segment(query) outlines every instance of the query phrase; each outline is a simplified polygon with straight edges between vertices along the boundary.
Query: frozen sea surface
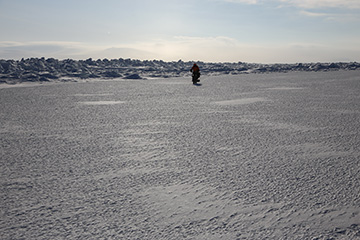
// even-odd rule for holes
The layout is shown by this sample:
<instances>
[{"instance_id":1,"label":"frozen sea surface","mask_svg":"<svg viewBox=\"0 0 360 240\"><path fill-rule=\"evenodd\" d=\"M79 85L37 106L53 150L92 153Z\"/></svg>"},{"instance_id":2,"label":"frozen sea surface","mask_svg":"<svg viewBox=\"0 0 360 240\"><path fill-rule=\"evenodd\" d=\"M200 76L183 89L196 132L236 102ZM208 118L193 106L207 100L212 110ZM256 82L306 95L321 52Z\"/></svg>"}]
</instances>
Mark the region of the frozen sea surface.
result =
<instances>
[{"instance_id":1,"label":"frozen sea surface","mask_svg":"<svg viewBox=\"0 0 360 240\"><path fill-rule=\"evenodd\" d=\"M360 71L343 71L340 72L261 74L203 77L201 86L192 85L190 78L184 78L52 84L33 87L0 88L1 109L0 113L1 209L0 229L1 239L332 239L360 239Z\"/></svg>"}]
</instances>

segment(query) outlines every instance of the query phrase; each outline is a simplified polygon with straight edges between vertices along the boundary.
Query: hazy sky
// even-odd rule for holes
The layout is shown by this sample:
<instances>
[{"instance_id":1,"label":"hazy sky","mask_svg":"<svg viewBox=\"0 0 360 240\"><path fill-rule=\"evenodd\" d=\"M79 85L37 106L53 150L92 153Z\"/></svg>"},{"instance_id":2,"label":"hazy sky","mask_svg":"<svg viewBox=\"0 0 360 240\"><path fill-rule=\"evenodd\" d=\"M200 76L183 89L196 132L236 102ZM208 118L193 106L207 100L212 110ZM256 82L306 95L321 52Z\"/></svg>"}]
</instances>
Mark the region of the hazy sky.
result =
<instances>
[{"instance_id":1,"label":"hazy sky","mask_svg":"<svg viewBox=\"0 0 360 240\"><path fill-rule=\"evenodd\" d=\"M91 57L94 59L107 58L161 59L166 61L189 60L197 60L213 62L235 62L239 61L268 63L281 62L313 62L360 61L360 0L192 0L22 0L0 0L0 59L16 59L32 57L44 57L84 59Z\"/></svg>"}]
</instances>

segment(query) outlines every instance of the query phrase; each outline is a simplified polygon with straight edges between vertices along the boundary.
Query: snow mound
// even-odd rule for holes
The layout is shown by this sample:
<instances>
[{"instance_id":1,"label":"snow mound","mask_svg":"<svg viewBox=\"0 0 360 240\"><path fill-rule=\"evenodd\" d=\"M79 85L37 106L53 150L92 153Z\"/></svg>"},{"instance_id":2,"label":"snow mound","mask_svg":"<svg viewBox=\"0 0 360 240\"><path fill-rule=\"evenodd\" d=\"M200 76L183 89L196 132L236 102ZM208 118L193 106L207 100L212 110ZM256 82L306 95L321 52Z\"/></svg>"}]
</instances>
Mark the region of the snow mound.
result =
<instances>
[{"instance_id":1,"label":"snow mound","mask_svg":"<svg viewBox=\"0 0 360 240\"><path fill-rule=\"evenodd\" d=\"M132 74L126 77L123 78L125 79L144 79L138 74Z\"/></svg>"}]
</instances>

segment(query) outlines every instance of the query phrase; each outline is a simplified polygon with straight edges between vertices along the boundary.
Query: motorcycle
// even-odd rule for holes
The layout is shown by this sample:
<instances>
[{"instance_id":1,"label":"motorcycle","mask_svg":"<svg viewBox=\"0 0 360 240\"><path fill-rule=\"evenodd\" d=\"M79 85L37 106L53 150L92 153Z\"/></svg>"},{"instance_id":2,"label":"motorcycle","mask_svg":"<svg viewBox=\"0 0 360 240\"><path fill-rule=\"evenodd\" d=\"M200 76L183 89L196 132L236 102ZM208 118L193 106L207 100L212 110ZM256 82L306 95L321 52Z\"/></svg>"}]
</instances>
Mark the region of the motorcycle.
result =
<instances>
[{"instance_id":1,"label":"motorcycle","mask_svg":"<svg viewBox=\"0 0 360 240\"><path fill-rule=\"evenodd\" d=\"M201 81L199 79L200 77L200 72L193 72L192 75L192 80L193 84L195 84Z\"/></svg>"}]
</instances>

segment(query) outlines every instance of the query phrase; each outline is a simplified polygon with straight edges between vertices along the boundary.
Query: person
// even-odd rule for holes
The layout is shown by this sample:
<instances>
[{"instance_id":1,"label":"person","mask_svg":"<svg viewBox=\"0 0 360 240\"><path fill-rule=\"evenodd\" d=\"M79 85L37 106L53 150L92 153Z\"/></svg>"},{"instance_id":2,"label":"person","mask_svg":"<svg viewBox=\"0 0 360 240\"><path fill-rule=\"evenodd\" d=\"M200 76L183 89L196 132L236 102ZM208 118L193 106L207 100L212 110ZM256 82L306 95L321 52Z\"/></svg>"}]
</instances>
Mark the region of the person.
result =
<instances>
[{"instance_id":1,"label":"person","mask_svg":"<svg viewBox=\"0 0 360 240\"><path fill-rule=\"evenodd\" d=\"M200 69L196 63L195 62L193 66L190 70L191 73L192 71L193 75L193 80L194 84L195 82L199 82L200 80L197 79L200 77Z\"/></svg>"}]
</instances>

